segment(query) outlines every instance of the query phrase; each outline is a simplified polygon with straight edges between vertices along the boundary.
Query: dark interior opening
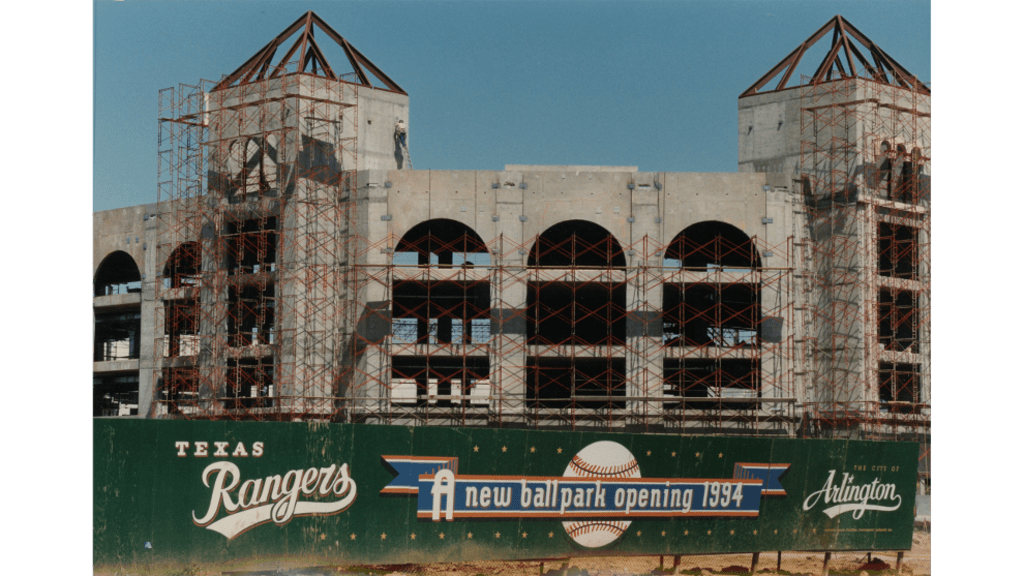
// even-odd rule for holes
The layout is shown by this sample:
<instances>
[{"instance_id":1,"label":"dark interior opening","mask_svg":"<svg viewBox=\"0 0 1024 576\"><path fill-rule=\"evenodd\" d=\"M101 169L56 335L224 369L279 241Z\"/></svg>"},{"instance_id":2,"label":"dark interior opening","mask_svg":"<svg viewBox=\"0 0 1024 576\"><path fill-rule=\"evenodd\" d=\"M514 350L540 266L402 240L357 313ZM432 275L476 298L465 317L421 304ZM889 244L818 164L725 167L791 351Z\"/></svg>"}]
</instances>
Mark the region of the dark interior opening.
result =
<instances>
[{"instance_id":1,"label":"dark interior opening","mask_svg":"<svg viewBox=\"0 0 1024 576\"><path fill-rule=\"evenodd\" d=\"M879 376L879 399L882 404L882 409L895 413L918 413L921 407L916 405L920 401L920 391L919 380L920 364L880 362L878 370Z\"/></svg>"},{"instance_id":2,"label":"dark interior opening","mask_svg":"<svg viewBox=\"0 0 1024 576\"><path fill-rule=\"evenodd\" d=\"M95 317L94 361L110 361L136 359L140 358L141 324L141 311L123 311L107 313L97 313Z\"/></svg>"},{"instance_id":3,"label":"dark interior opening","mask_svg":"<svg viewBox=\"0 0 1024 576\"><path fill-rule=\"evenodd\" d=\"M626 283L529 282L527 297L527 344L566 345L600 345L611 346L624 344L626 336Z\"/></svg>"},{"instance_id":4,"label":"dark interior opening","mask_svg":"<svg viewBox=\"0 0 1024 576\"><path fill-rule=\"evenodd\" d=\"M166 405L169 414L176 415L187 415L196 413L198 406L198 370L193 367L173 367L164 369L160 386L160 398Z\"/></svg>"},{"instance_id":5,"label":"dark interior opening","mask_svg":"<svg viewBox=\"0 0 1024 576\"><path fill-rule=\"evenodd\" d=\"M198 354L198 340L199 326L197 302L193 300L165 301L165 312L164 333L167 340L165 355L169 357L186 356L193 356Z\"/></svg>"},{"instance_id":6,"label":"dark interior opening","mask_svg":"<svg viewBox=\"0 0 1024 576\"><path fill-rule=\"evenodd\" d=\"M399 281L394 283L393 294L393 323L392 330L394 341L398 343L439 344L461 344L484 343L490 339L490 282L432 282Z\"/></svg>"},{"instance_id":7,"label":"dark interior opening","mask_svg":"<svg viewBox=\"0 0 1024 576\"><path fill-rule=\"evenodd\" d=\"M664 288L664 326L663 339L667 346L755 346L759 343L760 315L760 292L755 284L692 284L688 285L668 284Z\"/></svg>"},{"instance_id":8,"label":"dark interior opening","mask_svg":"<svg viewBox=\"0 0 1024 576\"><path fill-rule=\"evenodd\" d=\"M253 344L274 344L275 314L275 286L271 283L229 287L228 316L228 331L231 346L247 346Z\"/></svg>"},{"instance_id":9,"label":"dark interior opening","mask_svg":"<svg viewBox=\"0 0 1024 576\"><path fill-rule=\"evenodd\" d=\"M696 269L704 269L712 267L751 269L759 268L761 264L759 255L752 239L736 227L722 222L706 221L689 226L674 238L666 250L665 257L667 267L678 267Z\"/></svg>"},{"instance_id":10,"label":"dark interior opening","mask_svg":"<svg viewBox=\"0 0 1024 576\"><path fill-rule=\"evenodd\" d=\"M273 272L276 268L276 257L278 236L276 217L268 217L225 223L224 232L227 249L226 257L229 274L251 274L261 272Z\"/></svg>"},{"instance_id":11,"label":"dark interior opening","mask_svg":"<svg viewBox=\"0 0 1024 576\"><path fill-rule=\"evenodd\" d=\"M879 257L878 264L879 274L883 276L907 279L917 279L918 243L918 230L913 227L885 222L880 222L878 229L878 251Z\"/></svg>"},{"instance_id":12,"label":"dark interior opening","mask_svg":"<svg viewBox=\"0 0 1024 576\"><path fill-rule=\"evenodd\" d=\"M538 237L528 257L528 266L561 267L624 268L626 264L625 255L620 244L608 230L594 223L581 220L569 220L553 225Z\"/></svg>"},{"instance_id":13,"label":"dark interior opening","mask_svg":"<svg viewBox=\"0 0 1024 576\"><path fill-rule=\"evenodd\" d=\"M269 407L274 405L273 397L275 396L274 381L274 363L272 358L248 359L228 360L226 389L223 403L226 409Z\"/></svg>"},{"instance_id":14,"label":"dark interior opening","mask_svg":"<svg viewBox=\"0 0 1024 576\"><path fill-rule=\"evenodd\" d=\"M902 163L898 182L893 200L907 203L916 203L918 194L917 175L913 162L906 160Z\"/></svg>"},{"instance_id":15,"label":"dark interior opening","mask_svg":"<svg viewBox=\"0 0 1024 576\"><path fill-rule=\"evenodd\" d=\"M527 405L532 408L550 408L559 409L571 406L587 409L625 408L625 401L616 399L626 397L626 364L624 358L558 358L528 357L527 362Z\"/></svg>"},{"instance_id":16,"label":"dark interior opening","mask_svg":"<svg viewBox=\"0 0 1024 576\"><path fill-rule=\"evenodd\" d=\"M169 257L163 271L165 287L170 288L178 288L184 286L196 286L199 282L201 255L201 248L198 242L186 242L176 248Z\"/></svg>"},{"instance_id":17,"label":"dark interior opening","mask_svg":"<svg viewBox=\"0 0 1024 576\"><path fill-rule=\"evenodd\" d=\"M451 266L486 266L490 264L490 255L485 244L477 234L463 223L447 219L434 219L418 224L406 233L396 247L395 264L409 264Z\"/></svg>"},{"instance_id":18,"label":"dark interior opening","mask_svg":"<svg viewBox=\"0 0 1024 576\"><path fill-rule=\"evenodd\" d=\"M753 402L742 402L743 398L759 398L761 394L759 361L755 359L732 359L724 360L702 359L666 359L664 366L664 389L666 396L685 398L702 398L717 399L718 401L697 402L686 404L686 408L703 409L752 409L758 405ZM666 403L667 408L682 407L686 402L676 403Z\"/></svg>"},{"instance_id":19,"label":"dark interior opening","mask_svg":"<svg viewBox=\"0 0 1024 576\"><path fill-rule=\"evenodd\" d=\"M410 405L448 407L461 405L466 398L473 395L475 386L482 380L488 380L490 372L489 359L485 357L439 357L417 356L395 356L392 360L392 402L398 402L397 394L408 393L401 400ZM415 390L399 390L399 386L410 380L415 380ZM441 400L438 396L458 397Z\"/></svg>"},{"instance_id":20,"label":"dark interior opening","mask_svg":"<svg viewBox=\"0 0 1024 576\"><path fill-rule=\"evenodd\" d=\"M903 290L893 290L882 288L879 294L879 341L886 350L918 352L918 341L916 331L918 324L917 297L914 292Z\"/></svg>"},{"instance_id":21,"label":"dark interior opening","mask_svg":"<svg viewBox=\"0 0 1024 576\"><path fill-rule=\"evenodd\" d=\"M94 376L94 408L93 417L133 416L138 415L139 378L137 373L133 374Z\"/></svg>"},{"instance_id":22,"label":"dark interior opening","mask_svg":"<svg viewBox=\"0 0 1024 576\"><path fill-rule=\"evenodd\" d=\"M104 258L97 270L94 281L94 296L107 296L141 292L141 276L138 268L133 258L124 251L115 251Z\"/></svg>"}]
</instances>

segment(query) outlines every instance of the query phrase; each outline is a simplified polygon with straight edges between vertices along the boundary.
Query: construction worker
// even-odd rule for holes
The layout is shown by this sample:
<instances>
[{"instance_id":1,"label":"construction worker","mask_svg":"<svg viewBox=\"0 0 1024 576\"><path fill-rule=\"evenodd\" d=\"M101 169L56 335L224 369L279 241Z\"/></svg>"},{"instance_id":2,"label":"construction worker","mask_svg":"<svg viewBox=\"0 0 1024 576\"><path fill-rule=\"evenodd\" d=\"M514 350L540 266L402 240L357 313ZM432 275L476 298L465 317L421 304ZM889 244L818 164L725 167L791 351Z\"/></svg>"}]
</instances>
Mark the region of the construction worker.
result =
<instances>
[{"instance_id":1,"label":"construction worker","mask_svg":"<svg viewBox=\"0 0 1024 576\"><path fill-rule=\"evenodd\" d=\"M406 148L406 126L403 119L399 119L395 127L395 132L401 146Z\"/></svg>"}]
</instances>

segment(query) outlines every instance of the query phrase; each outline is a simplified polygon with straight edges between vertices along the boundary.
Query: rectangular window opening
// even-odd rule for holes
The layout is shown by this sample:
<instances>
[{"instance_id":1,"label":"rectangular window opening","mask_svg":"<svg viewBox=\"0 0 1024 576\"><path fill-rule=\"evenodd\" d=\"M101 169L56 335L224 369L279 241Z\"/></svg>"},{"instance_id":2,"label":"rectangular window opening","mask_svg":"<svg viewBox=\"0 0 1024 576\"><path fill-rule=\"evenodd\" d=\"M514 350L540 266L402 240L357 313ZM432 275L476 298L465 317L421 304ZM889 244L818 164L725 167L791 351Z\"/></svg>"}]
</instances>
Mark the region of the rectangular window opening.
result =
<instances>
[{"instance_id":1,"label":"rectangular window opening","mask_svg":"<svg viewBox=\"0 0 1024 576\"><path fill-rule=\"evenodd\" d=\"M913 227L885 222L880 222L878 228L878 269L881 276L914 280L918 280L919 245L918 238L918 229Z\"/></svg>"},{"instance_id":2,"label":"rectangular window opening","mask_svg":"<svg viewBox=\"0 0 1024 576\"><path fill-rule=\"evenodd\" d=\"M892 363L881 362L878 369L878 392L882 411L893 413L919 413L921 408L920 404L920 364Z\"/></svg>"},{"instance_id":3,"label":"rectangular window opening","mask_svg":"<svg viewBox=\"0 0 1024 576\"><path fill-rule=\"evenodd\" d=\"M137 359L140 357L141 327L141 311L131 311L129 312L120 312L96 314L94 329L94 361L113 361Z\"/></svg>"},{"instance_id":4,"label":"rectangular window opening","mask_svg":"<svg viewBox=\"0 0 1024 576\"><path fill-rule=\"evenodd\" d=\"M884 288L879 291L878 326L879 344L883 350L918 352L918 320L917 295L914 291L900 290L892 290Z\"/></svg>"},{"instance_id":5,"label":"rectangular window opening","mask_svg":"<svg viewBox=\"0 0 1024 576\"><path fill-rule=\"evenodd\" d=\"M757 398L761 397L760 365L758 359L702 360L690 360L666 359L664 366L664 392L666 396L680 398L681 402L667 402L665 408L721 409L752 409L757 407L756 403L738 401L744 399ZM686 403L686 398L709 399L696 402Z\"/></svg>"},{"instance_id":6,"label":"rectangular window opening","mask_svg":"<svg viewBox=\"0 0 1024 576\"><path fill-rule=\"evenodd\" d=\"M272 359L250 359L228 360L227 373L227 381L223 403L225 408L230 409L253 408L265 408L274 406L274 399L276 395L275 384L275 366Z\"/></svg>"},{"instance_id":7,"label":"rectangular window opening","mask_svg":"<svg viewBox=\"0 0 1024 576\"><path fill-rule=\"evenodd\" d=\"M94 417L121 417L138 415L139 379L138 374L130 374L126 375L104 376L94 376Z\"/></svg>"},{"instance_id":8,"label":"rectangular window opening","mask_svg":"<svg viewBox=\"0 0 1024 576\"><path fill-rule=\"evenodd\" d=\"M479 399L490 396L490 366L488 357L451 357L397 356L392 358L392 377L390 393L392 405L400 405L441 407L453 407L466 405L475 406L480 404Z\"/></svg>"},{"instance_id":9,"label":"rectangular window opening","mask_svg":"<svg viewBox=\"0 0 1024 576\"><path fill-rule=\"evenodd\" d=\"M664 287L663 306L664 323L663 342L668 346L711 346L720 347L757 346L760 340L760 304L759 291L756 284L709 284L701 283L688 285L668 284Z\"/></svg>"},{"instance_id":10,"label":"rectangular window opening","mask_svg":"<svg viewBox=\"0 0 1024 576\"><path fill-rule=\"evenodd\" d=\"M624 358L556 358L528 357L527 362L527 399L529 407L561 409L571 407L589 409L613 408L620 409L625 408L625 401L616 399L626 396L626 364Z\"/></svg>"},{"instance_id":11,"label":"rectangular window opening","mask_svg":"<svg viewBox=\"0 0 1024 576\"><path fill-rule=\"evenodd\" d=\"M529 282L527 297L527 343L533 345L589 345L618 346L625 344L627 323L626 300L626 285L609 283Z\"/></svg>"},{"instance_id":12,"label":"rectangular window opening","mask_svg":"<svg viewBox=\"0 0 1024 576\"><path fill-rule=\"evenodd\" d=\"M276 271L276 257L278 240L277 217L269 217L240 221L228 222L225 226L226 252L226 263L230 274L251 274Z\"/></svg>"},{"instance_id":13,"label":"rectangular window opening","mask_svg":"<svg viewBox=\"0 0 1024 576\"><path fill-rule=\"evenodd\" d=\"M395 283L393 291L393 314L392 327L394 343L403 344L446 344L459 345L484 344L490 339L490 282L423 282L407 281Z\"/></svg>"}]
</instances>

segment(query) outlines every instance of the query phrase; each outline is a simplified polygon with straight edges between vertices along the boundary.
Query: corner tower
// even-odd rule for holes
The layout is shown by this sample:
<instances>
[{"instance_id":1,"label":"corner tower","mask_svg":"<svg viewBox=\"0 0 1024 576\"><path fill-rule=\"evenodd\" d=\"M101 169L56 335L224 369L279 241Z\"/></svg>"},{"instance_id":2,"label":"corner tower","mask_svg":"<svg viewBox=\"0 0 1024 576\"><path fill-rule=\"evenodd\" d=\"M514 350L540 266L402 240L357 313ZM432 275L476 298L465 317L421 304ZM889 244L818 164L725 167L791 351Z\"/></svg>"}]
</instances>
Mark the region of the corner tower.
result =
<instances>
[{"instance_id":1,"label":"corner tower","mask_svg":"<svg viewBox=\"0 0 1024 576\"><path fill-rule=\"evenodd\" d=\"M919 438L930 426L930 89L841 16L834 17L750 87L739 98L739 171L744 172L786 173L803 191L804 238L797 243L800 289L798 340L803 343L802 363L805 427L813 434L890 435ZM797 76L796 71L808 49L831 32L831 43L825 56L809 76Z\"/></svg>"},{"instance_id":2,"label":"corner tower","mask_svg":"<svg viewBox=\"0 0 1024 576\"><path fill-rule=\"evenodd\" d=\"M408 122L408 94L313 12L307 12L221 81L168 88L160 93L158 273L153 405L150 415L251 419L315 418L338 411L331 399L339 397L352 368L353 333L360 283L355 276L360 219L356 186L357 171L403 168L404 159L394 131L397 120Z\"/></svg>"}]
</instances>

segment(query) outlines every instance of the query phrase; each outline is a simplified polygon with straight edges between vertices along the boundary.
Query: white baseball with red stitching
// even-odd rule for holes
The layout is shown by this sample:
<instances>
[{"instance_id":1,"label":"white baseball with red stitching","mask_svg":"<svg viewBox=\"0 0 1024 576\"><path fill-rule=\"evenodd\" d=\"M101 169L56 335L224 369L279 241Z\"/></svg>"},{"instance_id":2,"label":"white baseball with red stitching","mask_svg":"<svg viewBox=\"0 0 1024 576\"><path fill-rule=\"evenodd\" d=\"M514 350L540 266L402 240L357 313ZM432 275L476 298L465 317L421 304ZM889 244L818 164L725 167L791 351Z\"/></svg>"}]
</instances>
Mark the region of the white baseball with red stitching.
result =
<instances>
[{"instance_id":1,"label":"white baseball with red stitching","mask_svg":"<svg viewBox=\"0 0 1024 576\"><path fill-rule=\"evenodd\" d=\"M600 441L588 445L573 457L562 476L568 478L581 477L611 480L621 478L641 478L637 461L628 449L615 442L609 441ZM612 543L628 529L631 521L605 520L585 520L579 521L563 522L563 526L573 540L584 547L595 548Z\"/></svg>"}]
</instances>

